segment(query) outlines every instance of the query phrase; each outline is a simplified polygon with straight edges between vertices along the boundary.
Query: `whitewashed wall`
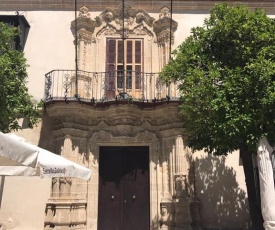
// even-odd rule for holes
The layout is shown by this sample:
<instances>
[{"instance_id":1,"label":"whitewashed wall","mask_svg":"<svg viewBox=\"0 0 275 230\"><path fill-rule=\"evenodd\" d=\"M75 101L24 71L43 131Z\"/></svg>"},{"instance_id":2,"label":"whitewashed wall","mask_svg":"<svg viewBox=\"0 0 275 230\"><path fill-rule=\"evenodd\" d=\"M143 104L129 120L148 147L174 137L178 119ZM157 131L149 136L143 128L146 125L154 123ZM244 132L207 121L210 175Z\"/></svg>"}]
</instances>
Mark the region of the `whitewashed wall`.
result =
<instances>
[{"instance_id":1,"label":"whitewashed wall","mask_svg":"<svg viewBox=\"0 0 275 230\"><path fill-rule=\"evenodd\" d=\"M27 12L21 12L26 18L30 25L30 29L25 46L24 53L29 65L28 70L28 80L29 92L38 101L44 97L44 88L45 74L50 71L56 69L75 69L75 56L74 37L70 27L71 27L71 23L74 19L74 12L50 11L29 11ZM190 33L191 27L202 25L204 18L208 15L196 14L190 14L178 15L174 14L173 19L178 22L178 29L175 34L175 41L174 48L178 46ZM102 12L90 12L92 20ZM15 15L14 12L0 12L0 15ZM159 15L155 13L150 15L156 19L158 19ZM105 64L105 60L101 63Z\"/></svg>"}]
</instances>

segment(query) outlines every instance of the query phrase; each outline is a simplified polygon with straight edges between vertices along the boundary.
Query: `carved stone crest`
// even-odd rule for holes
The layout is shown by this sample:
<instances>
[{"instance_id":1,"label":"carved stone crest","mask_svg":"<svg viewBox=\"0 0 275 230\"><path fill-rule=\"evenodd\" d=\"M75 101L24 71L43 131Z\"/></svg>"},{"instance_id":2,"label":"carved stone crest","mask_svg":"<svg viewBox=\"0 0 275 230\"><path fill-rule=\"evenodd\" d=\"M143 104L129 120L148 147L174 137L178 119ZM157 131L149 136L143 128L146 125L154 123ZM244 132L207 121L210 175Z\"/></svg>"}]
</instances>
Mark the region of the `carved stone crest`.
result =
<instances>
[{"instance_id":1,"label":"carved stone crest","mask_svg":"<svg viewBox=\"0 0 275 230\"><path fill-rule=\"evenodd\" d=\"M116 8L108 8L93 20L90 18L89 9L84 6L80 8L79 17L70 24L74 30L77 25L77 31L83 33L83 30L92 33L92 37L91 41L94 42L96 41L96 37L103 34L106 35L110 35L117 34L125 38L133 34L148 35L154 38L154 40L161 43L169 41L170 37L169 35L170 31L170 28L172 28L172 33L176 32L177 26L177 22L171 19L171 14L169 8L167 7L162 8L157 21L152 17L145 11L141 9L133 9L129 4L125 3L123 8L122 4Z\"/></svg>"}]
</instances>

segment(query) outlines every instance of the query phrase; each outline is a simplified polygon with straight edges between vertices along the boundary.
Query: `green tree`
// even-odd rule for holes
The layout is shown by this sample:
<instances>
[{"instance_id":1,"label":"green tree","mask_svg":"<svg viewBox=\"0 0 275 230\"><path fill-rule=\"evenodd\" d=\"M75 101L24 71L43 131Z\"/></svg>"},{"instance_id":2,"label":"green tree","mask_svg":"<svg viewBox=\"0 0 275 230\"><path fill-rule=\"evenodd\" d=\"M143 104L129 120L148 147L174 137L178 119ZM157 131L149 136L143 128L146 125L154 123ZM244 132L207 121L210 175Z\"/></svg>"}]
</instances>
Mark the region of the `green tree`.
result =
<instances>
[{"instance_id":1,"label":"green tree","mask_svg":"<svg viewBox=\"0 0 275 230\"><path fill-rule=\"evenodd\" d=\"M35 103L32 99L28 92L26 84L27 74L26 70L27 64L23 52L18 51L13 48L14 40L20 31L16 28L12 27L0 22L0 131L4 132L8 132L12 130L16 130L20 129L18 122L18 118L22 117L26 117L28 120L28 125L31 129L37 121L40 114L39 106L41 106L41 103Z\"/></svg>"},{"instance_id":2,"label":"green tree","mask_svg":"<svg viewBox=\"0 0 275 230\"><path fill-rule=\"evenodd\" d=\"M255 230L263 229L263 222L260 205L257 199L252 160L252 156L257 153L258 140L265 135L270 140L274 140L275 124L275 26L274 20L269 18L263 10L259 9L252 11L242 5L232 6L225 4L217 4L210 12L210 16L204 22L203 26L191 29L191 34L178 48L174 53L174 57L162 71L161 76L167 82L178 81L181 94L181 110L185 123L186 144L194 150L204 149L208 153L216 155L226 155L235 150L240 150L240 156L242 160L246 181L251 220Z\"/></svg>"}]
</instances>

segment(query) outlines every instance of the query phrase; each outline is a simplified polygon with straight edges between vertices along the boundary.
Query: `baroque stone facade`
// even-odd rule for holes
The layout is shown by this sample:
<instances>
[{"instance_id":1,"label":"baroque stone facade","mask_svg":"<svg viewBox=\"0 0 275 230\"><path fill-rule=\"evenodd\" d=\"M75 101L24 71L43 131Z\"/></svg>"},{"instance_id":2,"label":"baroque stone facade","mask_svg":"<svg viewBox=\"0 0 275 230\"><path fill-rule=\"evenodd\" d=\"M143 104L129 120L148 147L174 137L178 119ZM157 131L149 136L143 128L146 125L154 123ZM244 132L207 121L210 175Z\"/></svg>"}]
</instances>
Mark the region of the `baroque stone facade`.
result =
<instances>
[{"instance_id":1,"label":"baroque stone facade","mask_svg":"<svg viewBox=\"0 0 275 230\"><path fill-rule=\"evenodd\" d=\"M70 229L83 229L96 230L98 225L98 212L100 152L100 146L149 146L150 229L174 230L175 229L190 230L192 222L190 211L190 203L194 195L190 173L190 152L184 145L182 136L184 132L178 109L178 102L167 102L145 107L130 103L107 103L99 108L82 103L75 102L63 103L49 103L46 107L47 115L54 121L52 135L52 139L54 143L55 152L67 158L92 169L93 173L91 180L87 182L76 179L53 179L52 186L52 195L48 202L46 209L45 230ZM78 56L77 63L80 69L88 71L105 71L106 37L123 38L137 37L144 39L144 72L159 72L169 59L171 46L178 23L172 19L168 7L162 8L159 14L159 18L155 19L142 9L132 9L130 5L126 4L117 8L108 8L95 18L91 20L88 8L84 6L80 9L79 16L71 25L77 36ZM170 95L177 97L176 85L169 87ZM85 88L85 84L80 81L86 76L78 76L78 86ZM150 84L153 91L157 82ZM145 91L150 95L150 90ZM163 91L164 97L167 92ZM155 57L151 58L154 52Z\"/></svg>"},{"instance_id":2,"label":"baroque stone facade","mask_svg":"<svg viewBox=\"0 0 275 230\"><path fill-rule=\"evenodd\" d=\"M75 102L68 105L64 104L53 104L47 106L47 114L55 120L54 129L52 133L55 141L56 152L87 167L91 168L93 172L92 178L89 182L73 179L54 179L52 183L52 196L48 203L46 212L45 229L64 229L73 224L80 229L97 229L98 192L99 152L100 146L149 146L150 178L150 220L151 229L191 229L190 200L193 194L189 178L190 168L188 159L190 152L184 146L182 136L182 121L177 117L178 111L177 103L170 103L161 105L153 109L142 109L138 106L130 104L120 105L113 105L99 109L92 109L88 106ZM83 221L85 225L81 228Z\"/></svg>"}]
</instances>

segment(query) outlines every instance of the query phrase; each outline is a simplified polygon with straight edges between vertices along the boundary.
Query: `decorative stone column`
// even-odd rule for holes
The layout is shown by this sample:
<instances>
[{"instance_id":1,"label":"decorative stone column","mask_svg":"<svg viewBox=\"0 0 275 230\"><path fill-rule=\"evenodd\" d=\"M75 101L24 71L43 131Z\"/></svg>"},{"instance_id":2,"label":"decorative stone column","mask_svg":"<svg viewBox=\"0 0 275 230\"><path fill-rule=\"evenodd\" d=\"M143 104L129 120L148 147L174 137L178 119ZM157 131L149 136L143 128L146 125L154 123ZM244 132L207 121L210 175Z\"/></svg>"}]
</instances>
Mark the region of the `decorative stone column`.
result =
<instances>
[{"instance_id":1,"label":"decorative stone column","mask_svg":"<svg viewBox=\"0 0 275 230\"><path fill-rule=\"evenodd\" d=\"M164 65L168 63L171 50L170 49L170 41L172 45L174 42L174 33L177 29L178 23L171 18L171 16L170 9L167 7L163 7L159 15L159 19L155 21L153 26L154 28L154 32L156 33L157 37L157 41L159 45L162 49L164 55L162 60Z\"/></svg>"},{"instance_id":2,"label":"decorative stone column","mask_svg":"<svg viewBox=\"0 0 275 230\"><path fill-rule=\"evenodd\" d=\"M169 190L169 170L168 159L167 152L169 151L168 148L169 145L167 141L164 141L162 144L163 153L162 156L162 192L162 201L167 202L169 199L171 203L172 201L172 196Z\"/></svg>"},{"instance_id":3,"label":"decorative stone column","mask_svg":"<svg viewBox=\"0 0 275 230\"><path fill-rule=\"evenodd\" d=\"M72 183L72 179L70 178L65 177L61 177L60 179L59 177L59 196L62 197L66 197L68 198L70 196L70 192Z\"/></svg>"},{"instance_id":4,"label":"decorative stone column","mask_svg":"<svg viewBox=\"0 0 275 230\"><path fill-rule=\"evenodd\" d=\"M159 45L160 61L161 59L160 67L163 68L169 61L171 54L172 50L171 45L174 44L174 33L177 29L178 23L171 18L171 13L169 8L167 7L163 7L159 15L159 19L154 22L153 27L155 34L156 32L158 47ZM162 93L171 97L171 96L175 96L175 90L173 90L175 84L171 84L166 90L164 86L163 88L163 92Z\"/></svg>"},{"instance_id":5,"label":"decorative stone column","mask_svg":"<svg viewBox=\"0 0 275 230\"><path fill-rule=\"evenodd\" d=\"M175 230L191 230L191 221L192 223L190 212L190 196L188 188L188 179L187 177L189 169L186 151L183 142L182 136L178 135L175 140L175 154L174 158L175 160L174 165L175 163L174 170L174 187L175 191L173 197L175 205Z\"/></svg>"},{"instance_id":6,"label":"decorative stone column","mask_svg":"<svg viewBox=\"0 0 275 230\"><path fill-rule=\"evenodd\" d=\"M52 187L51 198L47 201L45 213L45 230L60 229L66 229L70 226L74 225L76 229L83 230L87 230L86 226L87 222L87 202L86 198L87 188L87 182L76 178L63 177L59 178L52 178ZM62 132L55 132L56 137L55 141L57 152L62 156L77 163L86 165L87 161L85 155L81 154L81 152L86 152L86 143L85 139L77 134L75 129L72 130L66 129L67 135ZM67 125L74 120L65 118L67 123ZM70 132L74 132L75 136L72 136ZM59 137L60 134L65 136Z\"/></svg>"}]
</instances>

